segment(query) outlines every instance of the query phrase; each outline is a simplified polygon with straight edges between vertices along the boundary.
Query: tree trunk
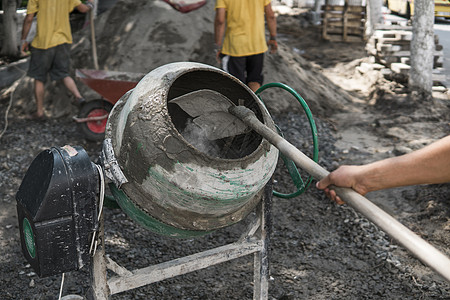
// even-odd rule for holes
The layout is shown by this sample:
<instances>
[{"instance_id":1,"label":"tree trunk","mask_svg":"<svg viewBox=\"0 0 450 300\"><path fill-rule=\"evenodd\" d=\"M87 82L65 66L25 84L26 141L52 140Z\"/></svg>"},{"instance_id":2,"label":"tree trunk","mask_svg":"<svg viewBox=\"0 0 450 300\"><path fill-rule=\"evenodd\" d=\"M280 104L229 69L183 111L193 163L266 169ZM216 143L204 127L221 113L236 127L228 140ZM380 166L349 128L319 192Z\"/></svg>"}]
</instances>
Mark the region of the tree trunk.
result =
<instances>
[{"instance_id":1,"label":"tree trunk","mask_svg":"<svg viewBox=\"0 0 450 300\"><path fill-rule=\"evenodd\" d=\"M2 6L4 10L3 21L3 33L4 37L3 44L0 54L10 56L18 56L19 52L18 50L17 31L17 17L16 13L17 5L17 0L2 0Z\"/></svg>"},{"instance_id":2,"label":"tree trunk","mask_svg":"<svg viewBox=\"0 0 450 300\"><path fill-rule=\"evenodd\" d=\"M435 44L434 41L434 31L433 27L434 23L434 1L424 0L416 0L414 3L413 34L411 44L411 58L410 62L411 66L409 80L409 88L411 92L418 92L420 96L430 97L432 92L432 84L433 86L432 74Z\"/></svg>"},{"instance_id":3,"label":"tree trunk","mask_svg":"<svg viewBox=\"0 0 450 300\"><path fill-rule=\"evenodd\" d=\"M315 12L319 12L320 10L320 8L322 0L315 0L314 6L314 10Z\"/></svg>"},{"instance_id":4,"label":"tree trunk","mask_svg":"<svg viewBox=\"0 0 450 300\"><path fill-rule=\"evenodd\" d=\"M366 34L367 36L371 36L375 30L376 25L380 23L382 19L382 0L369 0L367 6L367 23Z\"/></svg>"}]
</instances>

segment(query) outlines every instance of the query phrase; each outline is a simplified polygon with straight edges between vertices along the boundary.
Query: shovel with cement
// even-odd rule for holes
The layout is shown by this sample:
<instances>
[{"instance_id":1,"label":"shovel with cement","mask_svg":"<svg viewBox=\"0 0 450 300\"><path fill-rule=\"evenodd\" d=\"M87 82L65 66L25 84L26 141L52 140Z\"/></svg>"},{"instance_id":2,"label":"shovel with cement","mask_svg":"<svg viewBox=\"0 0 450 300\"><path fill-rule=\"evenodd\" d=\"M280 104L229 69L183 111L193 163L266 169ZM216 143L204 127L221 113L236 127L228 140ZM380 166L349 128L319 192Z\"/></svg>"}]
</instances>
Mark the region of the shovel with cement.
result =
<instances>
[{"instance_id":1,"label":"shovel with cement","mask_svg":"<svg viewBox=\"0 0 450 300\"><path fill-rule=\"evenodd\" d=\"M205 90L201 90L174 99L168 102L174 103L194 118L194 122L204 131L209 141L246 133L253 130L271 143L298 166L319 181L330 173L311 159L275 132L259 121L254 113L249 109L243 106L236 106L231 100L216 92ZM412 253L421 261L450 282L450 259L441 252L424 240L366 198L349 188L333 187L339 197L370 220Z\"/></svg>"}]
</instances>

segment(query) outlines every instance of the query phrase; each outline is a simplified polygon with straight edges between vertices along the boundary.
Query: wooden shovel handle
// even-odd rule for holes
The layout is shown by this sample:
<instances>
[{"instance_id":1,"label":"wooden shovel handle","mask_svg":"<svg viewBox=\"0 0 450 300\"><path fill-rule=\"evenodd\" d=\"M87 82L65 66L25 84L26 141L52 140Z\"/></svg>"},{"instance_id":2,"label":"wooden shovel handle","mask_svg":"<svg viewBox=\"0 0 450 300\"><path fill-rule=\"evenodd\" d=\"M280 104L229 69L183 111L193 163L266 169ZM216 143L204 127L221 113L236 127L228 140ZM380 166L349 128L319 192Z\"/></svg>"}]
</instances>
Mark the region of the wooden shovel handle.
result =
<instances>
[{"instance_id":1,"label":"wooden shovel handle","mask_svg":"<svg viewBox=\"0 0 450 300\"><path fill-rule=\"evenodd\" d=\"M97 54L96 40L95 31L95 13L96 13L94 9L89 11L90 23L91 38L92 52L94 67L97 71L99 68ZM93 1L95 2L94 5L95 9L97 6L97 1Z\"/></svg>"},{"instance_id":2,"label":"wooden shovel handle","mask_svg":"<svg viewBox=\"0 0 450 300\"><path fill-rule=\"evenodd\" d=\"M359 212L407 249L425 264L442 276L450 283L450 259L441 252L417 235L394 218L367 199L350 188L332 187L336 191L337 195L353 208ZM276 147L286 156L290 158L296 165L307 172L316 179L319 180L330 174L328 171L316 163L287 141L257 119L256 115L250 110L243 106L234 106L229 108L229 112L241 120Z\"/></svg>"}]
</instances>

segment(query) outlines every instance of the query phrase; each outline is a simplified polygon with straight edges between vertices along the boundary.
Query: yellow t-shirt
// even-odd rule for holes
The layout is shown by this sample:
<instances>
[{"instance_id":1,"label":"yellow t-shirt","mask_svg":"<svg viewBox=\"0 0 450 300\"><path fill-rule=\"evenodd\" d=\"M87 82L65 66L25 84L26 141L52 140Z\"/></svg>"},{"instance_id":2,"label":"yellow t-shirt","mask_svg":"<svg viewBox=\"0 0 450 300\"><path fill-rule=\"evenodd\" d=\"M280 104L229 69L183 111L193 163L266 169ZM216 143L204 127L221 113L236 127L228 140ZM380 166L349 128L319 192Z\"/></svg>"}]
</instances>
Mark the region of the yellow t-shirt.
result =
<instances>
[{"instance_id":1,"label":"yellow t-shirt","mask_svg":"<svg viewBox=\"0 0 450 300\"><path fill-rule=\"evenodd\" d=\"M264 7L269 4L270 4L271 0L217 0L215 8L226 8L226 31L223 46L221 52L226 55L235 56L245 56L259 54L268 50L265 37L265 18Z\"/></svg>"},{"instance_id":2,"label":"yellow t-shirt","mask_svg":"<svg viewBox=\"0 0 450 300\"><path fill-rule=\"evenodd\" d=\"M72 38L69 17L69 13L77 6L81 4L81 0L29 0L27 8L27 14L37 13L37 24L36 35L31 44L33 47L41 49L47 49L65 43L72 43Z\"/></svg>"}]
</instances>

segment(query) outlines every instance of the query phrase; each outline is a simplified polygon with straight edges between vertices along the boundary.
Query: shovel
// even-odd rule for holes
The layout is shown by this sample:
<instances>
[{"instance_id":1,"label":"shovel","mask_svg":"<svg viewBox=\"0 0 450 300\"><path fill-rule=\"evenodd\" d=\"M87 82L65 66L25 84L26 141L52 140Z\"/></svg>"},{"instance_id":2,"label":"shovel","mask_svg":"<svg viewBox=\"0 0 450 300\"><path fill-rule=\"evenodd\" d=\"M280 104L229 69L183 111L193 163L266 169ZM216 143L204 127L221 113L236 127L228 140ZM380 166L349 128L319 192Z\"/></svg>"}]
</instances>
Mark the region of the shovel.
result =
<instances>
[{"instance_id":1,"label":"shovel","mask_svg":"<svg viewBox=\"0 0 450 300\"><path fill-rule=\"evenodd\" d=\"M211 91L204 94L203 90L188 96L181 96L170 101L178 105L190 115L195 118L194 122L202 128L211 139L216 139L228 136L232 133L237 135L249 132L250 128L266 139L297 165L319 181L330 173L315 162L275 132L258 120L254 112L243 106L237 106L227 98L217 92ZM450 259L441 252L363 196L349 188L333 187L339 197L397 241L425 264L450 282ZM226 128L232 124L232 130ZM196 122L199 117L200 121Z\"/></svg>"}]
</instances>

